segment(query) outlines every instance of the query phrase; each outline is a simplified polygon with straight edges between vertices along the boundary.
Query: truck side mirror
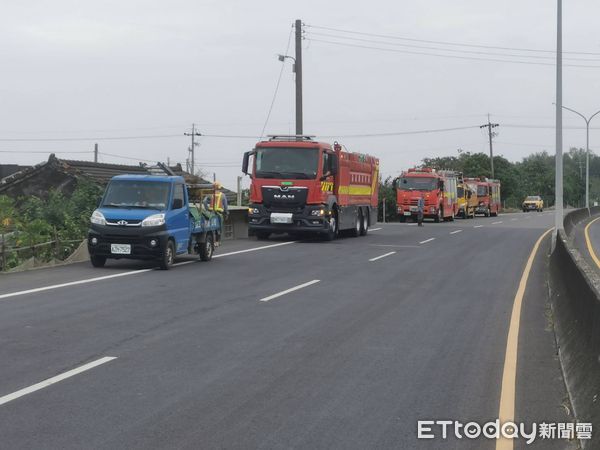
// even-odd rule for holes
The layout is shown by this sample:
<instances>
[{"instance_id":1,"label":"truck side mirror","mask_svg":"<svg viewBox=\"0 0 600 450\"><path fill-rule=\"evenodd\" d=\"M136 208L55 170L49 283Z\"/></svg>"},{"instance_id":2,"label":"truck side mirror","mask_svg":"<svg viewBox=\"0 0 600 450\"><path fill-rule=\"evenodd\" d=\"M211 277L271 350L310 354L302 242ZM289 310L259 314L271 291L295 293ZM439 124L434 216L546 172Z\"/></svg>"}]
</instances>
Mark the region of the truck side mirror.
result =
<instances>
[{"instance_id":1,"label":"truck side mirror","mask_svg":"<svg viewBox=\"0 0 600 450\"><path fill-rule=\"evenodd\" d=\"M181 209L183 206L183 200L179 198L177 198L173 200L172 209Z\"/></svg>"},{"instance_id":2,"label":"truck side mirror","mask_svg":"<svg viewBox=\"0 0 600 450\"><path fill-rule=\"evenodd\" d=\"M248 175L248 172L249 160L251 152L245 152L243 157L242 172L246 175Z\"/></svg>"},{"instance_id":3,"label":"truck side mirror","mask_svg":"<svg viewBox=\"0 0 600 450\"><path fill-rule=\"evenodd\" d=\"M439 180L438 183L438 188L441 190L445 189L444 188L444 182L441 180Z\"/></svg>"},{"instance_id":4,"label":"truck side mirror","mask_svg":"<svg viewBox=\"0 0 600 450\"><path fill-rule=\"evenodd\" d=\"M398 183L398 179L394 179L392 182L392 185L394 189L397 189Z\"/></svg>"}]
</instances>

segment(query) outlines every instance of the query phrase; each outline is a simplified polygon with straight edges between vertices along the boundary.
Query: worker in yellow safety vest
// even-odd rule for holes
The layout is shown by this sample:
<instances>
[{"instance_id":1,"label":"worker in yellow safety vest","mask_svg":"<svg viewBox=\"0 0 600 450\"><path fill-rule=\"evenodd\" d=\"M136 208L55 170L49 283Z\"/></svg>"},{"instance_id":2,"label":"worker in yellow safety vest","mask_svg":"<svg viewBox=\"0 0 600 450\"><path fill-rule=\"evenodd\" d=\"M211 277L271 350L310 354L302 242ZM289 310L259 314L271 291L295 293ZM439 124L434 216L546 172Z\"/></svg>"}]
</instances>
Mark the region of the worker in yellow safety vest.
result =
<instances>
[{"instance_id":1,"label":"worker in yellow safety vest","mask_svg":"<svg viewBox=\"0 0 600 450\"><path fill-rule=\"evenodd\" d=\"M216 212L221 214L228 215L228 205L226 196L221 192L222 186L220 183L216 182L215 185L215 190L216 192L205 197L204 201L204 205L206 209L210 209Z\"/></svg>"}]
</instances>

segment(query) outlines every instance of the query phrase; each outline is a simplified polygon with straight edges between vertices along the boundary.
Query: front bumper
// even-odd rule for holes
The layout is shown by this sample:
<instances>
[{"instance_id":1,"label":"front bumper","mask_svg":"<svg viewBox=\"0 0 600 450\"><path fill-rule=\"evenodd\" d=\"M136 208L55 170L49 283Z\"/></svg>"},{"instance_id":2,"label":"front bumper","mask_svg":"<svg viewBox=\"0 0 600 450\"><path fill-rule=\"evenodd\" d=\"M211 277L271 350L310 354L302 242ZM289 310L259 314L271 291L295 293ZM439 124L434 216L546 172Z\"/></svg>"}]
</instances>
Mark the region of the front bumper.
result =
<instances>
[{"instance_id":1,"label":"front bumper","mask_svg":"<svg viewBox=\"0 0 600 450\"><path fill-rule=\"evenodd\" d=\"M418 211L414 210L414 206L408 205L402 205L397 207L397 215L403 217L410 217L414 218L418 217ZM424 208L423 215L424 218L436 218L438 215L438 208L431 206L427 206Z\"/></svg>"},{"instance_id":2,"label":"front bumper","mask_svg":"<svg viewBox=\"0 0 600 450\"><path fill-rule=\"evenodd\" d=\"M249 232L258 232L284 233L289 232L310 232L325 233L330 230L329 221L330 212L326 209L324 205L310 205L298 210L288 211L277 208L268 208L259 204L253 204L248 208L258 210L257 214L249 214L248 219ZM271 223L271 213L292 213L291 223L279 224ZM310 213L315 210L325 210L325 214L321 216L315 216Z\"/></svg>"},{"instance_id":3,"label":"front bumper","mask_svg":"<svg viewBox=\"0 0 600 450\"><path fill-rule=\"evenodd\" d=\"M156 260L162 258L168 241L169 236L165 226L155 227L121 227L92 224L88 232L88 251L91 256L100 256L117 259L137 259ZM111 251L111 244L127 244L131 245L131 254L113 254ZM154 246L150 244L153 239L158 244Z\"/></svg>"},{"instance_id":4,"label":"front bumper","mask_svg":"<svg viewBox=\"0 0 600 450\"><path fill-rule=\"evenodd\" d=\"M525 211L525 209L530 210L535 210L540 209L538 205L534 204L523 204L522 207Z\"/></svg>"}]
</instances>

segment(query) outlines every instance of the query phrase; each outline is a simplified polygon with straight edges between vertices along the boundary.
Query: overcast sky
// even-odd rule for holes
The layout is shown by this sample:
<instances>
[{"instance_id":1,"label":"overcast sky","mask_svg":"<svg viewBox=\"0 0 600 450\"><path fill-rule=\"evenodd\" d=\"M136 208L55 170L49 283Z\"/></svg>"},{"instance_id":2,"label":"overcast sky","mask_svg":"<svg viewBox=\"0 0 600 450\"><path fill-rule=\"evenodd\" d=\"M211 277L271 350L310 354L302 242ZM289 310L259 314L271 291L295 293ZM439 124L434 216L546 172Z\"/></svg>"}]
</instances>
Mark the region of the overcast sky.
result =
<instances>
[{"instance_id":1,"label":"overcast sky","mask_svg":"<svg viewBox=\"0 0 600 450\"><path fill-rule=\"evenodd\" d=\"M475 126L487 122L487 112L499 125L494 152L516 162L533 151L554 150L555 70L551 53L444 45L445 42L521 49L554 50L556 43L556 1L546 0L323 1L147 1L3 1L0 17L0 140L0 163L32 164L45 160L50 152L88 152L57 155L66 159L92 159L94 137L170 136L161 138L99 141L102 162L135 163L135 159L185 162L189 140L182 135L195 123L202 134L260 136L282 66L275 54L285 52L293 21L301 18L305 25L304 57L305 133L332 136L353 151L367 152L380 158L383 176L394 175L429 156L456 155L459 148L471 152L488 151L486 135L478 127L443 133L355 138L350 135ZM593 54L565 54L565 63L598 67L564 67L564 104L589 115L600 108L600 1L576 0L564 2L564 51ZM214 173L227 187L235 187L243 152L252 149L255 139L201 137L196 160L205 172ZM266 133L294 133L294 76L287 61ZM564 147L585 145L584 129L566 129ZM431 54L544 63L540 65L441 57ZM84 141L5 141L9 139L46 139L91 138ZM583 120L566 112L565 126L583 126ZM600 132L592 131L591 146L600 149ZM315 27L366 33L355 35ZM350 44L345 46L315 41L318 39ZM394 38L443 42L435 44ZM392 51L362 48L357 46L386 48ZM384 40L370 34L393 36Z\"/></svg>"}]
</instances>

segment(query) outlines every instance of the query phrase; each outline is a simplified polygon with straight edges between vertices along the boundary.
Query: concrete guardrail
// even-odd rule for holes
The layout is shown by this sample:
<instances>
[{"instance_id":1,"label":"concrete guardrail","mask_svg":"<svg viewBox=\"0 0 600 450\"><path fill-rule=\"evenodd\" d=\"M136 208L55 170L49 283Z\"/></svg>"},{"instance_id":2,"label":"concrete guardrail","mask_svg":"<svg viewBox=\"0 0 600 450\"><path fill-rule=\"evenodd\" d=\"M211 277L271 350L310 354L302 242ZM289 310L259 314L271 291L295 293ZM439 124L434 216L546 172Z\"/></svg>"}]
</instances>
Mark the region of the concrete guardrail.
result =
<instances>
[{"instance_id":1,"label":"concrete guardrail","mask_svg":"<svg viewBox=\"0 0 600 450\"><path fill-rule=\"evenodd\" d=\"M572 233L575 226L592 215L600 214L600 206L589 209L581 209L573 211L566 215L564 221L564 230L558 233L555 250L550 259L550 280L552 303L559 354L565 380L576 418L578 423L593 423L592 439L581 442L584 448L594 449L600 447L600 278L598 270L590 266L573 243Z\"/></svg>"}]
</instances>

